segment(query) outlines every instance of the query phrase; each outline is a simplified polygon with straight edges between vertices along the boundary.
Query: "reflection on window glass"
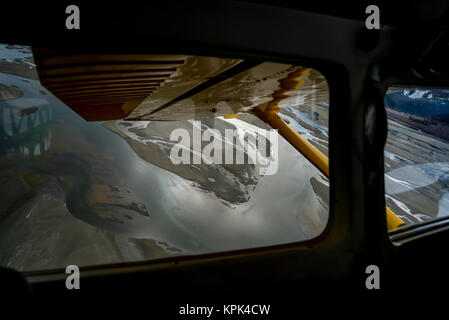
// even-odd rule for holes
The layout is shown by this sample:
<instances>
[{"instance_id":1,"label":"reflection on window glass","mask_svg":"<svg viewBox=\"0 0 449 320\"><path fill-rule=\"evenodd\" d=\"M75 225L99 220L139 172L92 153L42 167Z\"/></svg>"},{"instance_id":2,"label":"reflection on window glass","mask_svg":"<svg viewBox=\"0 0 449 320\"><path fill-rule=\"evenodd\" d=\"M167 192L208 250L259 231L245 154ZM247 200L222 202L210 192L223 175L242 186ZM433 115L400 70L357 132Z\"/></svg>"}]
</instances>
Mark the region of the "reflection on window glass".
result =
<instances>
[{"instance_id":1,"label":"reflection on window glass","mask_svg":"<svg viewBox=\"0 0 449 320\"><path fill-rule=\"evenodd\" d=\"M385 175L386 203L407 225L438 217L447 216L449 211L449 89L403 88L390 88L385 97L385 102L388 118L388 137L385 149Z\"/></svg>"},{"instance_id":2,"label":"reflection on window glass","mask_svg":"<svg viewBox=\"0 0 449 320\"><path fill-rule=\"evenodd\" d=\"M328 157L328 130L329 92L327 82L322 74L312 69L307 77L308 83L302 86L300 91L292 93L290 97L284 100L280 103L280 117L294 129L310 142L324 154Z\"/></svg>"},{"instance_id":3,"label":"reflection on window glass","mask_svg":"<svg viewBox=\"0 0 449 320\"><path fill-rule=\"evenodd\" d=\"M23 271L63 268L71 264L81 266L144 260L175 256L227 251L295 242L314 238L324 230L328 219L329 185L327 178L285 140L279 136L277 168L274 174L262 175L255 164L172 164L169 151L178 143L169 137L174 130L181 129L190 134L195 130L212 132L225 140L225 129L235 130L238 139L251 141L263 129L271 129L254 115L241 113L236 117L203 118L200 123L189 119L173 121L128 120L87 121L40 84L30 47L0 45L0 191L2 195L0 206L0 265ZM326 79L314 69L303 77L302 90L293 92L279 104L281 118L327 155L328 137L328 92ZM234 152L238 147L236 141L226 141ZM250 152L245 150L247 160Z\"/></svg>"}]
</instances>

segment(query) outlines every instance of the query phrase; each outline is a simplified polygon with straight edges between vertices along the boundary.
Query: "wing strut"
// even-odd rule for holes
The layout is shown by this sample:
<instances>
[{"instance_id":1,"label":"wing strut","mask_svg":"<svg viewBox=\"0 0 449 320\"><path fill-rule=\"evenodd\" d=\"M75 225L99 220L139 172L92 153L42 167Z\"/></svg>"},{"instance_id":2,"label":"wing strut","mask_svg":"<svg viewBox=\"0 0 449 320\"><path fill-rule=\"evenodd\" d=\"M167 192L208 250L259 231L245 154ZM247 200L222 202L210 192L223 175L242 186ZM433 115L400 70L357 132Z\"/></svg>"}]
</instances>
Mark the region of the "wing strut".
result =
<instances>
[{"instance_id":1,"label":"wing strut","mask_svg":"<svg viewBox=\"0 0 449 320\"><path fill-rule=\"evenodd\" d=\"M281 80L281 89L274 93L273 94L273 99L264 110L256 107L250 111L273 128L278 130L279 134L283 137L321 171L325 176L329 178L329 161L327 157L313 145L303 137L295 130L290 127L278 114L279 109L278 104L279 102L289 96L287 91L297 90L303 83L302 77L306 75L310 69L308 68L304 68L290 74L288 78ZM386 207L387 228L389 232L405 224L404 221L397 216L392 210Z\"/></svg>"}]
</instances>

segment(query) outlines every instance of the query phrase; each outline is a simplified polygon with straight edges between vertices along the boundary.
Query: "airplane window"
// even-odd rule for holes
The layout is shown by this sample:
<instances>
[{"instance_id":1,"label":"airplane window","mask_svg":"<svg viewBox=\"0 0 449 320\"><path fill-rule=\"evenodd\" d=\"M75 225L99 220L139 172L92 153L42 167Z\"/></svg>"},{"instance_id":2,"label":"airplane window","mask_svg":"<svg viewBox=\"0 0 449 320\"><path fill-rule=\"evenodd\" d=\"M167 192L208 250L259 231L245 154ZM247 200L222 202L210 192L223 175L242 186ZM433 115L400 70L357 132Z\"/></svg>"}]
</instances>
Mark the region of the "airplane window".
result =
<instances>
[{"instance_id":1,"label":"airplane window","mask_svg":"<svg viewBox=\"0 0 449 320\"><path fill-rule=\"evenodd\" d=\"M385 180L386 202L387 206L402 219L405 225L414 224L435 218L449 215L449 89L405 87L391 87L385 97L385 103L388 119L388 137L384 152L385 160Z\"/></svg>"},{"instance_id":2,"label":"airplane window","mask_svg":"<svg viewBox=\"0 0 449 320\"><path fill-rule=\"evenodd\" d=\"M192 255L297 242L317 237L325 228L328 219L329 197L329 180L324 174L258 116L273 107L284 122L326 156L328 145L328 91L326 79L316 70L296 66L274 63L248 65L230 75L228 71L243 62L237 60L183 56L145 57L152 69L150 76L138 74L142 68L114 75L113 71L131 60L134 67L143 57L101 56L102 64L90 56L90 68L78 68L80 61L50 58L39 71L38 60L29 47L0 44L0 193L0 265L23 271L58 269L74 264L80 266L147 260L184 255ZM209 79L207 72L222 68L229 77L206 88L199 74L189 82L182 80L197 69L187 70L189 65L204 66L205 77ZM158 113L148 111L170 93L170 86L177 90L197 90L192 94ZM122 98L129 102L126 116L95 107L101 105L106 108ZM117 94L127 85L132 85L133 93ZM144 87L153 92L141 93ZM108 68L108 60L115 59ZM92 97L101 89L102 94Z\"/></svg>"}]
</instances>

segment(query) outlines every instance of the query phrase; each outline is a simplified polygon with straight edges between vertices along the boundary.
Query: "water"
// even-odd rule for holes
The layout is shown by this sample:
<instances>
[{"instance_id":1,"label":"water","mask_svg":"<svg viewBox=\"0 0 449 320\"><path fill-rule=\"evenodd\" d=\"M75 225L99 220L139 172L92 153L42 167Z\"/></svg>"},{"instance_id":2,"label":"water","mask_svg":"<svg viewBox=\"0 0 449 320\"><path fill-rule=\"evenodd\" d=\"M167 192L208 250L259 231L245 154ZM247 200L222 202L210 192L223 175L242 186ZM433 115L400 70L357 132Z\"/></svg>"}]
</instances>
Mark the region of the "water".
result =
<instances>
[{"instance_id":1,"label":"water","mask_svg":"<svg viewBox=\"0 0 449 320\"><path fill-rule=\"evenodd\" d=\"M94 123L85 121L41 86L37 80L28 48L2 45L0 49L0 110L1 114L0 187L3 199L0 208L0 265L7 266L23 271L62 268L70 264L86 265L145 260L178 255L207 253L273 245L309 239L319 235L325 227L328 215L328 181L317 169L283 139L279 140L279 171L274 175L260 177L252 166L171 166L161 145L168 142L163 136L175 127L187 127L192 124L187 121L166 123L158 122L145 122L140 129L133 125L127 129L119 122ZM266 126L254 117L247 116L240 119L220 119L204 124L216 128L255 128Z\"/></svg>"},{"instance_id":2,"label":"water","mask_svg":"<svg viewBox=\"0 0 449 320\"><path fill-rule=\"evenodd\" d=\"M172 165L166 152L174 145L167 137L174 128L192 129L191 121L165 122L126 122L122 121L86 122L39 84L29 48L25 47L0 45L0 118L1 122L0 159L0 186L2 197L0 208L0 265L12 267L22 271L62 268L70 264L87 265L154 259L172 256L224 251L294 242L313 238L322 232L328 219L329 184L326 178L281 137L279 143L279 171L273 176L260 176L254 166ZM386 204L408 224L449 214L449 148L447 142L389 118L389 133L385 151ZM302 89L280 103L280 116L324 153L328 155L328 121L329 95L326 80L318 72L312 71L306 76ZM203 119L203 128L253 130L267 125L252 116L247 115L234 119Z\"/></svg>"},{"instance_id":3,"label":"water","mask_svg":"<svg viewBox=\"0 0 449 320\"><path fill-rule=\"evenodd\" d=\"M415 223L435 217L447 216L449 212L448 191L449 193L449 145L446 141L409 127L393 120L388 120L389 130L385 151L385 186L387 195L386 199L387 205L407 223Z\"/></svg>"},{"instance_id":4,"label":"water","mask_svg":"<svg viewBox=\"0 0 449 320\"><path fill-rule=\"evenodd\" d=\"M443 133L442 124L431 122L433 127L425 131L410 126L397 120L402 118L388 110L388 136L384 151L385 163L385 179L386 203L406 224L410 224L449 214L449 142L439 137ZM328 154L328 89L324 78L316 73L312 73L306 86L304 96L301 91L282 102L280 114L282 118L326 155ZM438 103L440 113L447 113L447 90L417 90L411 91L415 99L420 99L414 110L418 108L420 112L425 112L425 116L434 115L428 111ZM398 89L388 91L398 96ZM423 97L434 100L423 101ZM417 123L419 127L427 124ZM387 95L387 100L392 97Z\"/></svg>"}]
</instances>

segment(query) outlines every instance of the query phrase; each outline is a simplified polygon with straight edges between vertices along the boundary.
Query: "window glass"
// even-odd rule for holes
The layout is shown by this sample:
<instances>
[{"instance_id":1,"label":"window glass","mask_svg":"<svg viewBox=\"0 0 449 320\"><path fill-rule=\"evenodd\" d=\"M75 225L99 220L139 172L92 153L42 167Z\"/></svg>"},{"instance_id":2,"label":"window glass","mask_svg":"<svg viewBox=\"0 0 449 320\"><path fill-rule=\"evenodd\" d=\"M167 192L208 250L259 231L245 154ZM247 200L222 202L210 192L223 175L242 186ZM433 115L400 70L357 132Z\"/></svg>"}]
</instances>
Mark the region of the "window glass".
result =
<instances>
[{"instance_id":1,"label":"window glass","mask_svg":"<svg viewBox=\"0 0 449 320\"><path fill-rule=\"evenodd\" d=\"M166 257L217 252L290 243L314 238L324 230L328 219L329 197L329 181L319 170L279 135L273 141L264 134L272 128L255 116L246 112L231 116L209 117L171 121L127 120L86 121L77 111L63 102L59 90L50 91L40 83L30 47L0 44L0 191L2 195L0 206L0 265L23 271L63 268L72 264L80 266L154 259ZM284 92L286 98L279 103L281 118L327 155L328 137L328 93L326 80L318 71L310 70L302 75L302 90ZM230 145L235 154L243 141L248 141L244 163L206 163L174 164L171 157L173 148L188 149L190 157L196 151L170 138L176 128L192 136L195 131L219 136L220 145L211 156ZM261 155L262 160L277 167L270 173L261 171L262 164L248 162L251 155ZM281 76L273 71L273 78L262 79L276 85L278 91ZM258 140L265 141L265 150L253 150ZM275 93L268 91L253 92L258 96L273 97ZM225 129L235 134L235 140L226 140ZM266 153L269 148L277 148L276 159ZM220 104L220 98L207 97L210 103ZM180 106L190 107L190 100L179 101ZM204 151L208 143L200 142L200 150ZM285 67L288 72L294 72L298 67Z\"/></svg>"},{"instance_id":2,"label":"window glass","mask_svg":"<svg viewBox=\"0 0 449 320\"><path fill-rule=\"evenodd\" d=\"M409 88L391 87L384 98L388 117L388 137L385 149L385 178L386 204L407 224L412 224L434 218L449 215L449 90L436 88Z\"/></svg>"}]
</instances>

